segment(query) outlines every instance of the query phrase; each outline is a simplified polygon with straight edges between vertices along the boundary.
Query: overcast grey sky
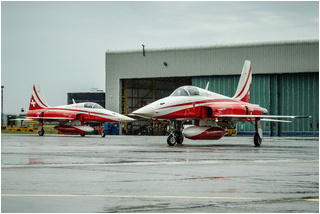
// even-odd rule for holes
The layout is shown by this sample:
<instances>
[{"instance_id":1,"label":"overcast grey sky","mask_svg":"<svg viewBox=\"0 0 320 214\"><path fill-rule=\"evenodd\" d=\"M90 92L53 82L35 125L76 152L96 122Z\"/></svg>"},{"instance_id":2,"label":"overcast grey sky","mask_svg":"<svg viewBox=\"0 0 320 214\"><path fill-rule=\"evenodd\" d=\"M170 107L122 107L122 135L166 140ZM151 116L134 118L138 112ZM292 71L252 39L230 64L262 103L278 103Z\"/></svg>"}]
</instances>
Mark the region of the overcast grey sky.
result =
<instances>
[{"instance_id":1,"label":"overcast grey sky","mask_svg":"<svg viewBox=\"0 0 320 214\"><path fill-rule=\"evenodd\" d=\"M5 2L1 1L1 85L4 85L4 113L18 114L23 106L27 110L29 106L33 83L40 83L49 105L54 106L67 104L67 92L83 92L95 88L105 90L105 51L141 49L141 43L146 44L146 49L196 46L222 44L309 39L319 39L319 2L313 2L168 2Z\"/></svg>"}]
</instances>

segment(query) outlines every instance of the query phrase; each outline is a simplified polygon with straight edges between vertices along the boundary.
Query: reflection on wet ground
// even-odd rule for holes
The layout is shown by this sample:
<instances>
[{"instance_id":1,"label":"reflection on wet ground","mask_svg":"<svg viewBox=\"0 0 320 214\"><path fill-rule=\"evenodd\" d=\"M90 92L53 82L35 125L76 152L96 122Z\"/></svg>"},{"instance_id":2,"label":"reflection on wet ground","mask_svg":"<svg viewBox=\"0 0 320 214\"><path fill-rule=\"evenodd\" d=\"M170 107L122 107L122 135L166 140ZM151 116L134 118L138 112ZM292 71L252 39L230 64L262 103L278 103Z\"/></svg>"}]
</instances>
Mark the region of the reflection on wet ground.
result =
<instances>
[{"instance_id":1,"label":"reflection on wet ground","mask_svg":"<svg viewBox=\"0 0 320 214\"><path fill-rule=\"evenodd\" d=\"M183 145L172 147L166 146L166 137L128 136L115 136L103 138L92 136L85 137L48 135L43 137L32 135L10 135L2 134L2 212L157 212L312 212L319 212L319 138L280 137L265 138L261 148L254 147L252 137L225 137L218 141L193 141L186 139Z\"/></svg>"}]
</instances>

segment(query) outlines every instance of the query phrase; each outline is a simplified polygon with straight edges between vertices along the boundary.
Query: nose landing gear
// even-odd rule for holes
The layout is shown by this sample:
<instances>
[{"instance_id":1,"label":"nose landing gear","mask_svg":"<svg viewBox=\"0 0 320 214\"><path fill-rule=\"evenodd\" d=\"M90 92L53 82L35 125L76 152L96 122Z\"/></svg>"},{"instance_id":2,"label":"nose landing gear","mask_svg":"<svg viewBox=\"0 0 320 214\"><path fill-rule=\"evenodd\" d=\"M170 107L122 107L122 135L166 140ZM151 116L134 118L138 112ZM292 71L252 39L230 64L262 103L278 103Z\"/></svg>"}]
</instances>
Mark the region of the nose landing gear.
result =
<instances>
[{"instance_id":1,"label":"nose landing gear","mask_svg":"<svg viewBox=\"0 0 320 214\"><path fill-rule=\"evenodd\" d=\"M173 146L177 144L182 144L184 139L184 137L182 133L183 127L182 121L170 121L170 133L167 139L167 142L169 146Z\"/></svg>"},{"instance_id":2,"label":"nose landing gear","mask_svg":"<svg viewBox=\"0 0 320 214\"><path fill-rule=\"evenodd\" d=\"M38 128L38 132L39 136L43 136L45 132L43 128L43 120L41 119L40 118Z\"/></svg>"},{"instance_id":3,"label":"nose landing gear","mask_svg":"<svg viewBox=\"0 0 320 214\"><path fill-rule=\"evenodd\" d=\"M260 118L256 118L255 125L254 143L256 147L260 147L260 146L262 142L263 132L262 134L261 120Z\"/></svg>"}]
</instances>

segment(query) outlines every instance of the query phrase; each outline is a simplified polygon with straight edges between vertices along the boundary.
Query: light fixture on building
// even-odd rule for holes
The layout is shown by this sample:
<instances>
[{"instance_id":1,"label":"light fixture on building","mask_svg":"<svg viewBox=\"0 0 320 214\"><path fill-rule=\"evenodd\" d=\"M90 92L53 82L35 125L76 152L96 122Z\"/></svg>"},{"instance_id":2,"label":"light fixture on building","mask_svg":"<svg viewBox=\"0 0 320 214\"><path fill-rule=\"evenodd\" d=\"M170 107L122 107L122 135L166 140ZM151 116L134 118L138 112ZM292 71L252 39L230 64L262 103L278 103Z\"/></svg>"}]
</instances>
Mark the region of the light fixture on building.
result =
<instances>
[{"instance_id":1,"label":"light fixture on building","mask_svg":"<svg viewBox=\"0 0 320 214\"><path fill-rule=\"evenodd\" d=\"M143 56L145 56L145 46L146 45L142 44L143 50Z\"/></svg>"}]
</instances>

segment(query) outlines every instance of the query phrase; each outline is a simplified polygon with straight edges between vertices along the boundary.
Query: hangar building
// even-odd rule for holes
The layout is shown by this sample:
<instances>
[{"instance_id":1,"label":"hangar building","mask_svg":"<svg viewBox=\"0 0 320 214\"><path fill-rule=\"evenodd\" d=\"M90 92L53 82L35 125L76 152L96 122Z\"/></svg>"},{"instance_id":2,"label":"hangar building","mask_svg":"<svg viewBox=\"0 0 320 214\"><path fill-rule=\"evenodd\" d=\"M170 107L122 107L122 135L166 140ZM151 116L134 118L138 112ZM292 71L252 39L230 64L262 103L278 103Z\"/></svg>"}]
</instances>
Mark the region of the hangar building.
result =
<instances>
[{"instance_id":1,"label":"hangar building","mask_svg":"<svg viewBox=\"0 0 320 214\"><path fill-rule=\"evenodd\" d=\"M123 114L127 114L153 101L169 95L178 87L184 85L192 85L204 88L209 81L210 83L209 90L228 96L233 96L235 92L245 59L252 61L253 83L250 90L250 103L258 104L268 109L270 114L277 115L311 115L311 119L297 119L290 123L263 122L263 130L265 135L319 135L319 40L299 40L297 41L286 41L209 46L178 48L137 50L131 51L106 51L106 108ZM237 128L238 134L254 134L254 126L248 123L238 123ZM140 126L143 122L139 121L134 123L131 129Z\"/></svg>"}]
</instances>

